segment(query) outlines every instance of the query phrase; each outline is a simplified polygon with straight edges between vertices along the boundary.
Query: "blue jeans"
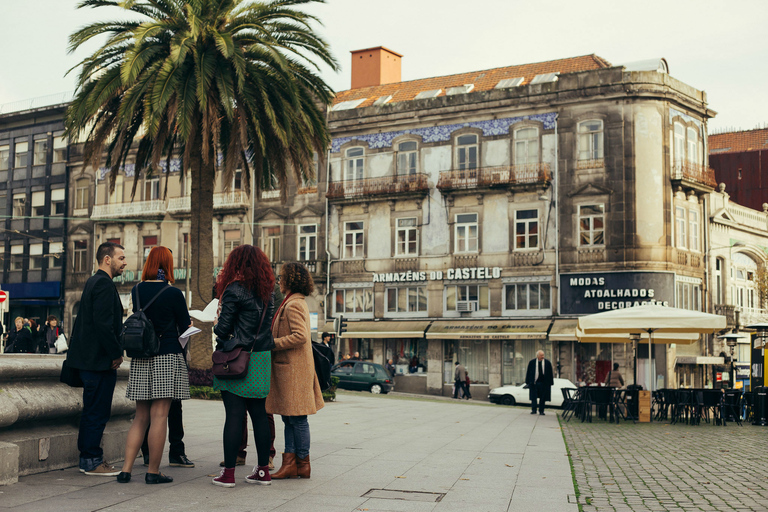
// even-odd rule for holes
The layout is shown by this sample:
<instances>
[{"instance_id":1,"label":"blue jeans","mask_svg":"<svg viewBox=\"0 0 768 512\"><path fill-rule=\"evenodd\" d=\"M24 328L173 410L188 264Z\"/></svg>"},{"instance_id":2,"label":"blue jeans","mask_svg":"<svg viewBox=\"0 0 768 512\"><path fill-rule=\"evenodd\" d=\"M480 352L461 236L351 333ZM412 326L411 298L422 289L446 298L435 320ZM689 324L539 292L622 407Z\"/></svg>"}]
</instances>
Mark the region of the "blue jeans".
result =
<instances>
[{"instance_id":1,"label":"blue jeans","mask_svg":"<svg viewBox=\"0 0 768 512\"><path fill-rule=\"evenodd\" d=\"M284 423L285 453L295 453L297 457L304 459L309 455L310 443L310 433L308 421L306 415L302 416L281 416Z\"/></svg>"},{"instance_id":2,"label":"blue jeans","mask_svg":"<svg viewBox=\"0 0 768 512\"><path fill-rule=\"evenodd\" d=\"M103 463L103 451L101 447L101 441L105 427L110 418L113 394L116 382L116 370L100 371L92 371L80 370L80 375L83 382L83 407L80 422L78 441L78 449L80 453L79 468L88 472Z\"/></svg>"}]
</instances>

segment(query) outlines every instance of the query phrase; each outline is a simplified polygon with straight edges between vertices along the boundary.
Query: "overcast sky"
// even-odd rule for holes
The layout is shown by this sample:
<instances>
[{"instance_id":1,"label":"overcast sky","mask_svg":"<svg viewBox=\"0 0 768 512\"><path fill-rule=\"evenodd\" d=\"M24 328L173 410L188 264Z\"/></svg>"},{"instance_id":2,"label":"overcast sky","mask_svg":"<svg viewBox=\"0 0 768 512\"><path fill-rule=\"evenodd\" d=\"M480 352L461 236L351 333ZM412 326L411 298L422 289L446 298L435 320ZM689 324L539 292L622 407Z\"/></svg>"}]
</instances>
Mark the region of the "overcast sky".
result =
<instances>
[{"instance_id":1,"label":"overcast sky","mask_svg":"<svg viewBox=\"0 0 768 512\"><path fill-rule=\"evenodd\" d=\"M383 45L403 55L402 80L471 71L594 53L614 64L665 56L672 76L708 93L709 104L718 114L710 124L710 130L749 129L768 123L768 101L765 94L768 81L768 38L764 35L768 20L768 3L764 0L733 0L729 2L709 0L582 1L490 0L332 0L310 9L325 23L321 30L343 68L337 74L324 69L323 76L336 91L350 87L349 63L351 50ZM0 104L74 90L75 73L65 76L87 53L67 54L67 36L88 22L116 18L112 8L76 10L77 0L0 0Z\"/></svg>"}]
</instances>

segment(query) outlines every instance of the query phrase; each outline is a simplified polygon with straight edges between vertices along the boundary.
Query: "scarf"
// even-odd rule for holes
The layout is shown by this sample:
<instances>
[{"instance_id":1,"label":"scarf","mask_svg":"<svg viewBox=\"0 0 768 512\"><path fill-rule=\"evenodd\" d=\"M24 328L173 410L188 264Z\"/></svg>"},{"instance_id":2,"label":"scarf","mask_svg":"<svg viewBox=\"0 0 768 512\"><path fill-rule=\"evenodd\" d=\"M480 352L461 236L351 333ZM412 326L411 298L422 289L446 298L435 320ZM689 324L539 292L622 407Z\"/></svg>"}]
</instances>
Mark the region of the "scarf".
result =
<instances>
[{"instance_id":1,"label":"scarf","mask_svg":"<svg viewBox=\"0 0 768 512\"><path fill-rule=\"evenodd\" d=\"M293 294L292 292L289 292L285 297L278 308L276 313L273 317L271 324L271 328L273 329L274 328L274 324L276 320L279 315L278 315L284 305L287 301Z\"/></svg>"}]
</instances>

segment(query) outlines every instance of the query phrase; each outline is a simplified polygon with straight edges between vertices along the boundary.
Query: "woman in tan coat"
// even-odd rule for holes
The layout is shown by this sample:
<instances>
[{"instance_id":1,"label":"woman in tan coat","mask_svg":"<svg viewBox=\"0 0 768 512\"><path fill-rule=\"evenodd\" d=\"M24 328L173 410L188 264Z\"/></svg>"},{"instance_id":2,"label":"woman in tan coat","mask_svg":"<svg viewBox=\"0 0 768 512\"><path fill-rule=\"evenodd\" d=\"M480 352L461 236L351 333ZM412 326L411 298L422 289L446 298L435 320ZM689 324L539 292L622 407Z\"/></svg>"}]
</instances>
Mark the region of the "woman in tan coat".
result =
<instances>
[{"instance_id":1,"label":"woman in tan coat","mask_svg":"<svg viewBox=\"0 0 768 512\"><path fill-rule=\"evenodd\" d=\"M281 415L284 425L285 448L281 467L272 475L272 479L296 478L309 478L311 471L309 455L310 434L307 416L315 413L324 406L321 389L315 373L310 331L310 316L305 297L313 292L314 285L310 274L302 264L293 262L282 266L279 278L280 289L286 296L273 318L272 329L275 345L272 355L270 392L266 401L267 413Z\"/></svg>"}]
</instances>

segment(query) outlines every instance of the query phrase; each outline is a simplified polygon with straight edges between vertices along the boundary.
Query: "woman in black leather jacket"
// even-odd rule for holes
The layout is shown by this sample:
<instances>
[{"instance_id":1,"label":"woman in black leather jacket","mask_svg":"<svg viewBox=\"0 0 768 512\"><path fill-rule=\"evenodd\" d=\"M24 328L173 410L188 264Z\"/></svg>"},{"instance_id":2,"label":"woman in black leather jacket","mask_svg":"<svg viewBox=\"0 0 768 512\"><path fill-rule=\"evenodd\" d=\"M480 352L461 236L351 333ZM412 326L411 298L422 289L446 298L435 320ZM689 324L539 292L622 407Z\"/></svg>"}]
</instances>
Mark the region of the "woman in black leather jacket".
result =
<instances>
[{"instance_id":1,"label":"woman in black leather jacket","mask_svg":"<svg viewBox=\"0 0 768 512\"><path fill-rule=\"evenodd\" d=\"M214 331L217 337L217 350L230 351L239 347L251 351L247 375L241 379L225 380L214 377L214 389L220 390L225 407L226 417L224 429L224 466L219 476L213 479L213 484L225 487L235 487L234 475L238 450L240 446L243 432L243 419L247 411L251 417L258 456L258 464L246 479L248 483L268 485L272 482L268 469L271 440L271 435L265 407L265 401L270 387L271 365L271 350L274 346L271 330L271 324L274 311L273 289L275 280L269 260L261 249L248 245L241 245L231 252L217 278L216 290L220 298L220 308Z\"/></svg>"}]
</instances>

